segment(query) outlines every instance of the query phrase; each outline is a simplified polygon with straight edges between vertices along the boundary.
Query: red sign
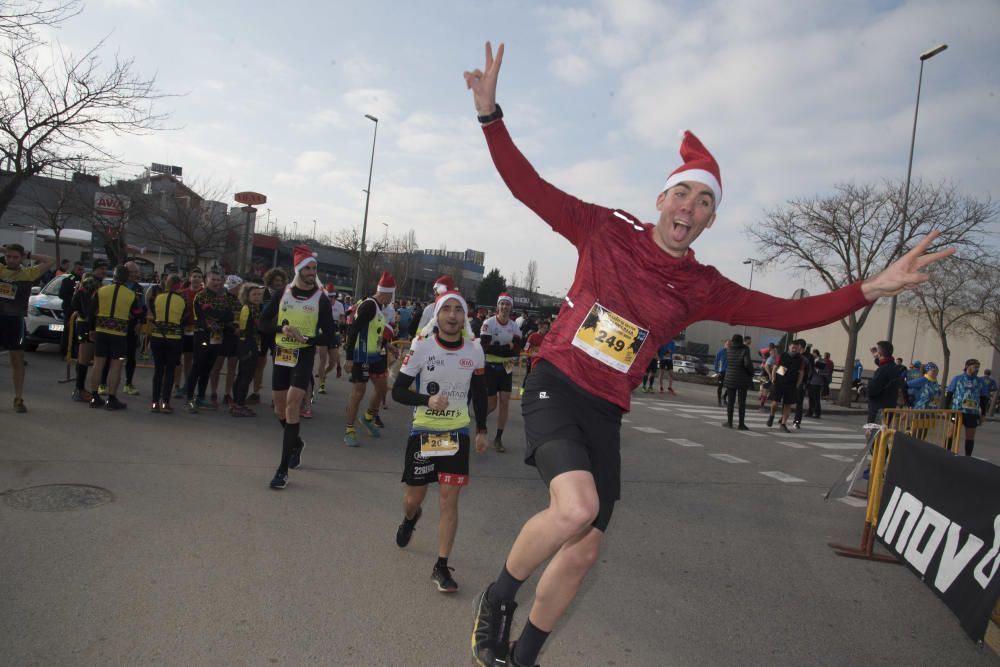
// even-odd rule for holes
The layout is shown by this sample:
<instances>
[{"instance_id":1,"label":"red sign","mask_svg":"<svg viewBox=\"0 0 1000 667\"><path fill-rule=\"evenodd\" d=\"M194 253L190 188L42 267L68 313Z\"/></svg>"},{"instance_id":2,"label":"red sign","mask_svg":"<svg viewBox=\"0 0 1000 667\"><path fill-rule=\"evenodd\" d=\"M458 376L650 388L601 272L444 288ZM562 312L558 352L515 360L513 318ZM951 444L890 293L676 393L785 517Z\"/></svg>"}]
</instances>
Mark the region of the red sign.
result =
<instances>
[{"instance_id":1,"label":"red sign","mask_svg":"<svg viewBox=\"0 0 1000 667\"><path fill-rule=\"evenodd\" d=\"M261 205L267 203L267 197L262 194L250 191L235 193L234 198L236 202L249 206Z\"/></svg>"}]
</instances>

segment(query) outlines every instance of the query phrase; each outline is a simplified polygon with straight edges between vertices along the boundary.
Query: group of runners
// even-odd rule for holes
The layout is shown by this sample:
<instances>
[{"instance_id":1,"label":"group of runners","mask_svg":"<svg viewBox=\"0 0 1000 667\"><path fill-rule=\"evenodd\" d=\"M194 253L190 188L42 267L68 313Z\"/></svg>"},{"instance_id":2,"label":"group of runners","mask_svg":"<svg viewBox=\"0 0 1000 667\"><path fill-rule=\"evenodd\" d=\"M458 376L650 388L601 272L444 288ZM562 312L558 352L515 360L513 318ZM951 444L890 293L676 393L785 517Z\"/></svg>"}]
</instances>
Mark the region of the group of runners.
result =
<instances>
[{"instance_id":1,"label":"group of runners","mask_svg":"<svg viewBox=\"0 0 1000 667\"><path fill-rule=\"evenodd\" d=\"M682 164L669 174L655 198L656 224L646 224L627 212L583 202L543 180L511 140L495 97L504 46L495 53L487 42L485 67L464 74L495 167L512 194L576 247L579 256L572 285L559 314L534 357L521 402L526 438L525 462L535 467L549 490L548 505L525 522L505 556L498 555L498 574L476 598L471 639L471 656L478 666L535 665L545 641L564 615L597 559L621 491L620 430L634 388L653 385L648 369L659 366L659 350L690 323L703 319L797 331L823 325L928 279L921 269L952 251L926 252L938 234L932 233L878 275L827 294L794 301L747 290L696 259L691 244L714 223L723 193L719 164L693 133L685 133L680 149ZM458 589L448 562L456 534L458 493L469 481L470 448L487 449L486 413L495 408L499 416L493 446L500 452L512 385L510 369L522 341L510 323L509 301L503 297L475 339L464 295L446 285L441 288L403 360L392 388L393 399L414 408L403 468L403 520L396 532L396 544L406 547L420 518L428 484L438 482L440 494L439 557L431 573L438 590L452 592ZM194 299L196 323L184 320L180 286L171 279L152 301L153 327L159 334L163 375L153 408L165 411L177 354L184 354L185 327L192 327L193 368L184 387L189 410L206 408L205 390L228 331L237 333L237 376L248 386L259 368L259 355L242 367L247 338L275 336L271 396L282 431L281 458L270 487L285 488L289 471L301 465L304 445L300 427L314 374L316 349L338 331L331 301L316 280L316 257L303 245L294 252L294 276L265 302L259 288L247 288L227 313L223 276L205 275L205 297ZM346 334L344 368L353 383L346 416L345 445L358 445L356 421L372 436L378 437L379 408L388 388L383 339L394 285L384 274L374 294L356 304L354 321ZM90 321L97 359L116 359L121 323L133 316L134 301L117 270L112 285L96 288ZM519 588L540 568L542 572L518 640L510 641ZM358 414L369 382L375 389L359 421ZM30 276L2 273L3 286Z\"/></svg>"}]
</instances>

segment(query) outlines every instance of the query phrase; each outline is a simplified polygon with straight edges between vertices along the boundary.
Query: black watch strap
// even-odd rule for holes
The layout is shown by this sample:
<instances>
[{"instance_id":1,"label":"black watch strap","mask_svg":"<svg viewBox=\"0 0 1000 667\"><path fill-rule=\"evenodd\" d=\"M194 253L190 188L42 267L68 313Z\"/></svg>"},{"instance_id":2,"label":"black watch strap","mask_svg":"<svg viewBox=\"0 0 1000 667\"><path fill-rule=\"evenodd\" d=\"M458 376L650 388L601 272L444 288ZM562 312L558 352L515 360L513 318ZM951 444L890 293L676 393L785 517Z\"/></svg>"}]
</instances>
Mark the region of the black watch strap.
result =
<instances>
[{"instance_id":1,"label":"black watch strap","mask_svg":"<svg viewBox=\"0 0 1000 667\"><path fill-rule=\"evenodd\" d=\"M489 123L503 118L503 112L499 104L495 104L495 111L488 115L482 115L478 116L478 121L483 124Z\"/></svg>"}]
</instances>

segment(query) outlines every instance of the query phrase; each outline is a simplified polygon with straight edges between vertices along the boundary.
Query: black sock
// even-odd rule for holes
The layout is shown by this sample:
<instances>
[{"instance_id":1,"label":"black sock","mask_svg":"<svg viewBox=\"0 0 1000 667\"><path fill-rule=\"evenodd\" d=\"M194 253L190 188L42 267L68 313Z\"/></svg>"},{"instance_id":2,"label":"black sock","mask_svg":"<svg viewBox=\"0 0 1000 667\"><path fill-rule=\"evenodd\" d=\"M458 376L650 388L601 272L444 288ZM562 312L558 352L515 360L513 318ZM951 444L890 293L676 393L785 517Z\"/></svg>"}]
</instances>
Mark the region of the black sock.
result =
<instances>
[{"instance_id":1,"label":"black sock","mask_svg":"<svg viewBox=\"0 0 1000 667\"><path fill-rule=\"evenodd\" d=\"M287 474L289 462L291 455L298 445L299 423L293 424L285 424L284 430L281 462L278 471Z\"/></svg>"},{"instance_id":2,"label":"black sock","mask_svg":"<svg viewBox=\"0 0 1000 667\"><path fill-rule=\"evenodd\" d=\"M281 425L281 426L283 430L286 426L286 420L282 418L279 418L279 421Z\"/></svg>"},{"instance_id":3,"label":"black sock","mask_svg":"<svg viewBox=\"0 0 1000 667\"><path fill-rule=\"evenodd\" d=\"M524 627L520 636L516 643L516 647L514 658L519 665L533 666L543 645L550 633L541 630L534 626L529 619Z\"/></svg>"},{"instance_id":4,"label":"black sock","mask_svg":"<svg viewBox=\"0 0 1000 667\"><path fill-rule=\"evenodd\" d=\"M88 370L88 366L84 364L77 364L76 369L76 385L77 389L82 391L85 390L85 381Z\"/></svg>"},{"instance_id":5,"label":"black sock","mask_svg":"<svg viewBox=\"0 0 1000 667\"><path fill-rule=\"evenodd\" d=\"M498 428L496 432L496 438L501 438L503 433L503 430L505 429L500 429Z\"/></svg>"},{"instance_id":6,"label":"black sock","mask_svg":"<svg viewBox=\"0 0 1000 667\"><path fill-rule=\"evenodd\" d=\"M970 439L965 439L965 455L971 457L974 446L974 440Z\"/></svg>"},{"instance_id":7,"label":"black sock","mask_svg":"<svg viewBox=\"0 0 1000 667\"><path fill-rule=\"evenodd\" d=\"M435 568L448 568L448 558L439 556L435 565Z\"/></svg>"},{"instance_id":8,"label":"black sock","mask_svg":"<svg viewBox=\"0 0 1000 667\"><path fill-rule=\"evenodd\" d=\"M515 599L517 592L524 581L516 579L508 570L505 564L500 575L490 590L489 596L492 601L512 601Z\"/></svg>"}]
</instances>

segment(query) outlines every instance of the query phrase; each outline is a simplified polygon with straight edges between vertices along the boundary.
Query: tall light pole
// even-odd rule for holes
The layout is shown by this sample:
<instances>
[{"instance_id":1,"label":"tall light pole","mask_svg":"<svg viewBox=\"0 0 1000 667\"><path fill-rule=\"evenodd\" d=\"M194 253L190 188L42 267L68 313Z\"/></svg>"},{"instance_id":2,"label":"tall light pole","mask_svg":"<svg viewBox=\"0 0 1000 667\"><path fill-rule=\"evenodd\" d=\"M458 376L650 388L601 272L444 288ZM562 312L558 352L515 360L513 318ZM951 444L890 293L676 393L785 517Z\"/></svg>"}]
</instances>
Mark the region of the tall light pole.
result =
<instances>
[{"instance_id":1,"label":"tall light pole","mask_svg":"<svg viewBox=\"0 0 1000 667\"><path fill-rule=\"evenodd\" d=\"M374 130L368 182L368 187L365 191L366 195L365 207L361 240L361 244L358 261L354 291L354 296L355 300L359 297L361 289L361 284L363 261L366 248L365 246L366 240L367 221L369 206L371 183L375 150L377 135L378 119L370 114L365 114L365 117L375 123Z\"/></svg>"},{"instance_id":2,"label":"tall light pole","mask_svg":"<svg viewBox=\"0 0 1000 667\"><path fill-rule=\"evenodd\" d=\"M760 264L758 260L751 258L749 258L741 262L745 265L749 264L751 266L749 279L748 290L752 288L752 284L754 268L756 264ZM744 326L743 336L746 337L747 331L747 325Z\"/></svg>"},{"instance_id":3,"label":"tall light pole","mask_svg":"<svg viewBox=\"0 0 1000 667\"><path fill-rule=\"evenodd\" d=\"M904 198L900 232L899 248L900 252L905 242L905 227L907 222L908 208L908 199L910 188L915 140L924 62L942 52L948 48L947 44L941 44L923 53L919 57L920 63L917 92L909 155L907 175L904 192ZM891 306L886 340L892 342L897 304L897 296L894 295L891 300Z\"/></svg>"}]
</instances>

